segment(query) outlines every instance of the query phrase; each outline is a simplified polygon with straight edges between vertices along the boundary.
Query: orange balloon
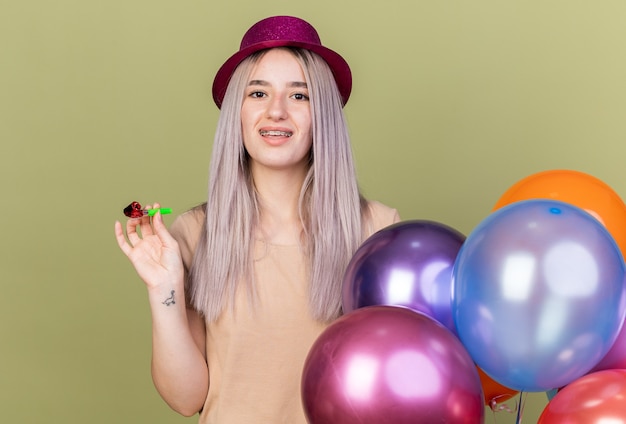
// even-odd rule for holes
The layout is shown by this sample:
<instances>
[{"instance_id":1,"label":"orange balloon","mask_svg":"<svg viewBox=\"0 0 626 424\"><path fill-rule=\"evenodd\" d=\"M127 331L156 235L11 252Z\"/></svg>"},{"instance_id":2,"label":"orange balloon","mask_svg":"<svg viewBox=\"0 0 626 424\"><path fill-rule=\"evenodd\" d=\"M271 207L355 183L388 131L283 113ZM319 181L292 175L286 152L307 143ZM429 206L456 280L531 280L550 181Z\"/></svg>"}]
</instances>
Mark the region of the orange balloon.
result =
<instances>
[{"instance_id":1,"label":"orange balloon","mask_svg":"<svg viewBox=\"0 0 626 424\"><path fill-rule=\"evenodd\" d=\"M494 409L495 405L510 399L516 395L518 391L504 386L498 383L491 378L481 369L477 367L484 394L485 405Z\"/></svg>"},{"instance_id":2,"label":"orange balloon","mask_svg":"<svg viewBox=\"0 0 626 424\"><path fill-rule=\"evenodd\" d=\"M626 256L626 205L617 193L609 186L597 178L582 172L570 170L548 170L531 175L517 182L506 191L494 206L494 210L518 201L534 199L551 199L568 203L584 210L592 215L602 223L616 242L623 256Z\"/></svg>"}]
</instances>

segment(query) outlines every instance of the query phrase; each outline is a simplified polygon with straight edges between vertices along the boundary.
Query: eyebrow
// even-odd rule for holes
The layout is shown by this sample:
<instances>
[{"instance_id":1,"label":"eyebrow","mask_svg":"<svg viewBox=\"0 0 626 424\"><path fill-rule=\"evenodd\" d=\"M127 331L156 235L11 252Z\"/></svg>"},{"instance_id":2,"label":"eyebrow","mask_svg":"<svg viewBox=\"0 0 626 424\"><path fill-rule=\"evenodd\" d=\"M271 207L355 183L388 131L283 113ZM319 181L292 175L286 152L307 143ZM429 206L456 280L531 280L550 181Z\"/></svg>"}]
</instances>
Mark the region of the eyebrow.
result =
<instances>
[{"instance_id":1,"label":"eyebrow","mask_svg":"<svg viewBox=\"0 0 626 424\"><path fill-rule=\"evenodd\" d=\"M253 86L257 85L262 86L268 86L272 85L268 82L264 80L251 80L248 84L248 86ZM294 81L294 82L287 83L288 87L303 88L308 88L307 84L306 82Z\"/></svg>"}]
</instances>

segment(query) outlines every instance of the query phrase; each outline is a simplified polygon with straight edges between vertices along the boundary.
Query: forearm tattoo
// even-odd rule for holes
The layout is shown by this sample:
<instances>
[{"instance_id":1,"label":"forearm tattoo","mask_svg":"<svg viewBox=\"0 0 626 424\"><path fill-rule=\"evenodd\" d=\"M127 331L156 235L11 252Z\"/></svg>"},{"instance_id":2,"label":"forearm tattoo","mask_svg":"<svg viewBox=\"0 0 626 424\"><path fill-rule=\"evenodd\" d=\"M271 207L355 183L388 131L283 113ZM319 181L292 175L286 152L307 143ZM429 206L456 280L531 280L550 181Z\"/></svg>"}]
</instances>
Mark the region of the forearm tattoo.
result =
<instances>
[{"instance_id":1,"label":"forearm tattoo","mask_svg":"<svg viewBox=\"0 0 626 424\"><path fill-rule=\"evenodd\" d=\"M163 301L162 304L169 306L175 304L175 290L173 290L170 292L170 296Z\"/></svg>"}]
</instances>

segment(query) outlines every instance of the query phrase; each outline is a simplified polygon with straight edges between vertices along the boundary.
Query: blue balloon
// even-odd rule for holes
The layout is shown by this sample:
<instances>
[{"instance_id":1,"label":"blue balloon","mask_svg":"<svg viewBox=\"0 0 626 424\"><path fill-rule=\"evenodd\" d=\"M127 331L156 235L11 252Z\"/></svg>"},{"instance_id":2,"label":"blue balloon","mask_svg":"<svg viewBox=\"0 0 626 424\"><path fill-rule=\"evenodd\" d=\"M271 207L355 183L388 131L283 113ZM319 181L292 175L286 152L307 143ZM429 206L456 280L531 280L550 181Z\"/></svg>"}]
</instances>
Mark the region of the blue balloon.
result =
<instances>
[{"instance_id":1,"label":"blue balloon","mask_svg":"<svg viewBox=\"0 0 626 424\"><path fill-rule=\"evenodd\" d=\"M433 221L423 220L408 220L391 225L375 233L362 244L349 263L343 280L342 303L344 313L366 306L380 305L403 306L428 315L454 332L454 321L452 315L452 269L458 253L465 239L464 235L451 227Z\"/></svg>"},{"instance_id":2,"label":"blue balloon","mask_svg":"<svg viewBox=\"0 0 626 424\"><path fill-rule=\"evenodd\" d=\"M565 202L546 200L528 200L511 204L492 213L471 232L459 253L453 269L454 286L453 313L458 335L477 365L498 383L519 391L540 392L562 387L587 373L610 349L622 326L626 312L625 265L620 250L609 232L591 215L579 208Z\"/></svg>"}]
</instances>

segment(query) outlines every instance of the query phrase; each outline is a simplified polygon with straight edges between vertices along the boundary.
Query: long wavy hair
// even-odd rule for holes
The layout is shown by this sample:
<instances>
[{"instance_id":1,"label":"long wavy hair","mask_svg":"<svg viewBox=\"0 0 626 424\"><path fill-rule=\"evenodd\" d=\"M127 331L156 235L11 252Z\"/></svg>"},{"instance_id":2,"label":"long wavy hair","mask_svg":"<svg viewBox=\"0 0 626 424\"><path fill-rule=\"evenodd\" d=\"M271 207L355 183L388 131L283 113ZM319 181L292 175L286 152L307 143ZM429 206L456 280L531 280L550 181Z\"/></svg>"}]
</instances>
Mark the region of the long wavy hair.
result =
<instances>
[{"instance_id":1,"label":"long wavy hair","mask_svg":"<svg viewBox=\"0 0 626 424\"><path fill-rule=\"evenodd\" d=\"M363 225L367 209L365 200L359 192L350 141L340 95L330 68L321 57L305 49L288 48L301 64L309 90L313 140L308 171L299 195L299 213L303 229L300 245L307 257L308 263L310 312L314 319L324 322L331 321L341 314L341 285L346 267L365 235ZM207 202L200 206L205 209L206 219L191 268L188 289L192 305L209 321L217 320L227 304L233 299L239 284L244 284L253 305L256 297L253 266L254 233L259 221L260 207L249 167L241 129L241 110L245 89L254 66L266 51L261 51L245 59L234 72L226 92L216 130L210 166L208 196Z\"/></svg>"}]
</instances>

